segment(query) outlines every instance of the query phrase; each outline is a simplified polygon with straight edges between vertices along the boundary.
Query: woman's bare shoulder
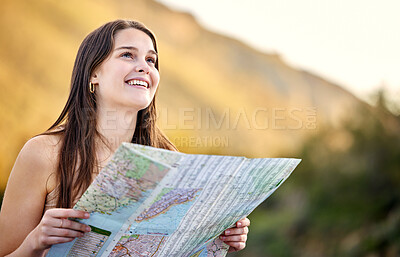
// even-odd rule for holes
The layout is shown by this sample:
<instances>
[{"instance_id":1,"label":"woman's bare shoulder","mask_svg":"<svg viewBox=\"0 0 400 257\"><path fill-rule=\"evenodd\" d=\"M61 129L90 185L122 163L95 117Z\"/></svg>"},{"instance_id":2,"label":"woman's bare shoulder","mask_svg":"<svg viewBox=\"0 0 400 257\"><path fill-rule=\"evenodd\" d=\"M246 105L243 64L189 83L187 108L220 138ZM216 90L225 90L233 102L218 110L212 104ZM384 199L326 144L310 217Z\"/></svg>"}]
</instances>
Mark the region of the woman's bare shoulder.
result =
<instances>
[{"instance_id":1,"label":"woman's bare shoulder","mask_svg":"<svg viewBox=\"0 0 400 257\"><path fill-rule=\"evenodd\" d=\"M17 169L21 174L19 175L25 175L28 177L40 177L43 179L47 180L51 174L55 172L57 166L58 160L58 156L60 151L61 143L61 136L57 135L39 135L34 137L27 141L21 150L18 156L13 170Z\"/></svg>"},{"instance_id":2,"label":"woman's bare shoulder","mask_svg":"<svg viewBox=\"0 0 400 257\"><path fill-rule=\"evenodd\" d=\"M56 150L60 148L62 136L58 134L41 134L36 136L35 136L30 139L26 142L25 146L36 147L40 147L44 149L42 150Z\"/></svg>"},{"instance_id":3,"label":"woman's bare shoulder","mask_svg":"<svg viewBox=\"0 0 400 257\"><path fill-rule=\"evenodd\" d=\"M38 155L41 157L47 157L38 159L38 161L54 161L59 153L61 145L61 135L51 135L39 135L32 138L26 142L20 153L20 154L24 154L30 157L37 157Z\"/></svg>"}]
</instances>

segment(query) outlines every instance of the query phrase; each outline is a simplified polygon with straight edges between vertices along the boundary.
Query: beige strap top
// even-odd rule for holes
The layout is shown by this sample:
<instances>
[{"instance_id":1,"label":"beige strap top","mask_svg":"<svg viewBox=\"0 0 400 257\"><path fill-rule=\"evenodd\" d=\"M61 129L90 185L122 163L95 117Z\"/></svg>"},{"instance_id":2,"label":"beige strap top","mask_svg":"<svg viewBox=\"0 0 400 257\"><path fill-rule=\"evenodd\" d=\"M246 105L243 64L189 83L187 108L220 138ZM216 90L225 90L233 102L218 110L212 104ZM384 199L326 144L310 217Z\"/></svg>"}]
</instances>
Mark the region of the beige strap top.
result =
<instances>
[{"instance_id":1,"label":"beige strap top","mask_svg":"<svg viewBox=\"0 0 400 257\"><path fill-rule=\"evenodd\" d=\"M56 207L57 199L57 192L56 188L47 194L44 208L44 212L48 210Z\"/></svg>"},{"instance_id":2,"label":"beige strap top","mask_svg":"<svg viewBox=\"0 0 400 257\"><path fill-rule=\"evenodd\" d=\"M49 209L56 208L58 194L57 190L57 186L56 188L49 192L46 197L44 209L44 212L48 210ZM73 205L74 206L80 198L82 196L80 195L74 200Z\"/></svg>"}]
</instances>

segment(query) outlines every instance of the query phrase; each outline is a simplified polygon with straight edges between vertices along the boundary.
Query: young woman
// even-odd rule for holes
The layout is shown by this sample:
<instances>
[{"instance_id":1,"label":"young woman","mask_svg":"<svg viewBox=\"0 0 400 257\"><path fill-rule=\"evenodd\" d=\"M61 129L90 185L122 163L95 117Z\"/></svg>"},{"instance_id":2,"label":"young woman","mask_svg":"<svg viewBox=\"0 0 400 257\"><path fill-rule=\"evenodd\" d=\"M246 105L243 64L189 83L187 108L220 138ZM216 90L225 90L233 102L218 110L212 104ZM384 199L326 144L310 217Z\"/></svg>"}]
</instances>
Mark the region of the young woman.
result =
<instances>
[{"instance_id":1,"label":"young woman","mask_svg":"<svg viewBox=\"0 0 400 257\"><path fill-rule=\"evenodd\" d=\"M18 156L8 182L0 215L0 256L43 256L52 245L72 241L75 237L80 237L90 230L89 226L73 221L67 218L89 218L89 213L71 209L115 151L122 142L132 142L176 151L174 146L155 125L156 116L155 97L159 83L158 58L155 36L143 25L135 21L117 20L108 23L97 29L87 36L81 44L75 62L72 77L70 95L60 116L48 131L29 140L25 145ZM236 228L226 230L220 238L230 246L230 252L244 249L250 221L246 218L238 221Z\"/></svg>"}]
</instances>

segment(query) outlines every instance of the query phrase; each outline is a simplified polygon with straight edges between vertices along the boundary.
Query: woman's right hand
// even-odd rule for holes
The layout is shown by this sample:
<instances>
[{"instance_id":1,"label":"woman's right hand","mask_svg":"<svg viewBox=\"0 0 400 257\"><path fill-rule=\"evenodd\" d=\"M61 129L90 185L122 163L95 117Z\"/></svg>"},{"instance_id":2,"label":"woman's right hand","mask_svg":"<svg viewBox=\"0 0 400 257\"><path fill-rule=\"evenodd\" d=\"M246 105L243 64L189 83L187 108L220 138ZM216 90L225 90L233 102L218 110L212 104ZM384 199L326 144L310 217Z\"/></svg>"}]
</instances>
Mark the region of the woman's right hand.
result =
<instances>
[{"instance_id":1,"label":"woman's right hand","mask_svg":"<svg viewBox=\"0 0 400 257\"><path fill-rule=\"evenodd\" d=\"M90 215L88 212L70 209L55 208L46 211L40 222L32 232L28 235L27 240L30 244L33 251L39 252L47 249L51 247L52 245L62 243L69 242L73 240L77 237L82 237L84 233L90 231L90 226L68 219L69 218L89 219Z\"/></svg>"}]
</instances>

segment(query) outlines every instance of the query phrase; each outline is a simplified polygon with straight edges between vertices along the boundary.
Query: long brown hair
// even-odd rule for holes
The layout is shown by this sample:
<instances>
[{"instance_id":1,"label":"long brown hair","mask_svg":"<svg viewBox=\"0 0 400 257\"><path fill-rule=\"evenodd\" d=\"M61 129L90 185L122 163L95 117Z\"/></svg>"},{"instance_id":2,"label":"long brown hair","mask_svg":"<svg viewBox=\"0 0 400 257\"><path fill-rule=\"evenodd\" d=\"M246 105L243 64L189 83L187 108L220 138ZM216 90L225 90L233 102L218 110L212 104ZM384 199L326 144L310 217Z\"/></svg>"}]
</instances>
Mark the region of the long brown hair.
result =
<instances>
[{"instance_id":1,"label":"long brown hair","mask_svg":"<svg viewBox=\"0 0 400 257\"><path fill-rule=\"evenodd\" d=\"M57 207L71 208L74 200L79 194L85 191L92 181L93 173L98 163L96 155L95 138L103 138L97 130L96 109L96 101L95 94L90 93L89 86L89 80L92 73L110 54L114 46L114 36L120 30L131 28L137 29L147 34L153 42L154 50L158 53L155 35L140 22L125 20L117 20L105 24L88 35L81 44L75 60L71 81L71 89L67 102L56 122L43 134L56 134L61 135L61 146L56 177L59 184L57 188L58 194ZM131 142L146 145L172 150L176 150L175 146L166 138L156 124L155 96L148 107L138 112L136 126ZM155 65L158 71L159 67L157 58Z\"/></svg>"}]
</instances>

